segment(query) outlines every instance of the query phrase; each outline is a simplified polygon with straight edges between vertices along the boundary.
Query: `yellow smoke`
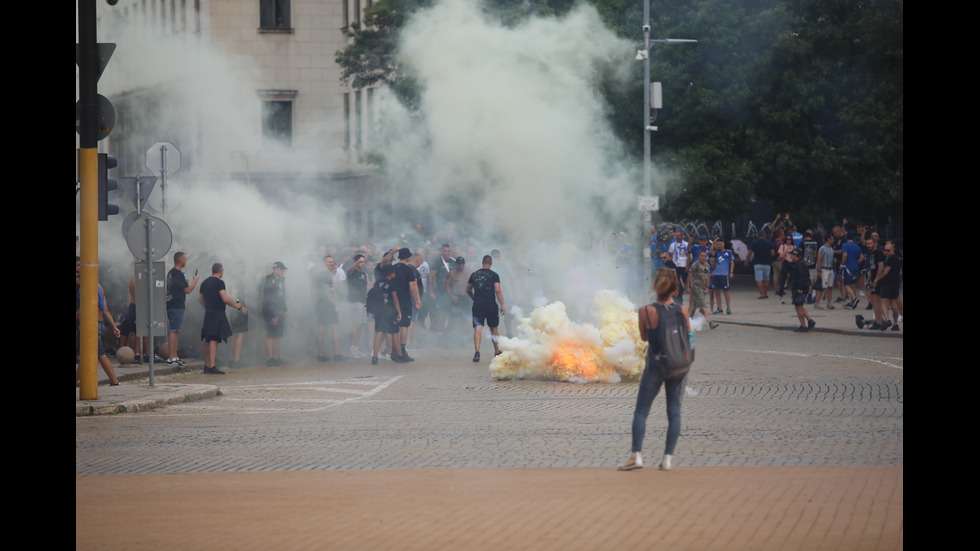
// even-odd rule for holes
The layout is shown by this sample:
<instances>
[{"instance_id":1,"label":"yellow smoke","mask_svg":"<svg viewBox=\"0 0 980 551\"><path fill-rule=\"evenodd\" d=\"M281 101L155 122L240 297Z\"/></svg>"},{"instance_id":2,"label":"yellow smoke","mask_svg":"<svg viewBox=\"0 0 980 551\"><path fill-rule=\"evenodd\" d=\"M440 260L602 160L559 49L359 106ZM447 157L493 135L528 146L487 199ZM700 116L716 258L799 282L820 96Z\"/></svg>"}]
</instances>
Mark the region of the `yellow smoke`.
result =
<instances>
[{"instance_id":1,"label":"yellow smoke","mask_svg":"<svg viewBox=\"0 0 980 551\"><path fill-rule=\"evenodd\" d=\"M563 302L555 302L535 309L530 316L522 319L517 329L518 337L500 339L501 352L490 364L491 377L500 380L530 379L585 383L592 382L615 382L638 379L642 373L647 344L640 339L635 307L629 300L611 290L600 290L594 297L592 309L595 324L572 322L568 317Z\"/></svg>"}]
</instances>

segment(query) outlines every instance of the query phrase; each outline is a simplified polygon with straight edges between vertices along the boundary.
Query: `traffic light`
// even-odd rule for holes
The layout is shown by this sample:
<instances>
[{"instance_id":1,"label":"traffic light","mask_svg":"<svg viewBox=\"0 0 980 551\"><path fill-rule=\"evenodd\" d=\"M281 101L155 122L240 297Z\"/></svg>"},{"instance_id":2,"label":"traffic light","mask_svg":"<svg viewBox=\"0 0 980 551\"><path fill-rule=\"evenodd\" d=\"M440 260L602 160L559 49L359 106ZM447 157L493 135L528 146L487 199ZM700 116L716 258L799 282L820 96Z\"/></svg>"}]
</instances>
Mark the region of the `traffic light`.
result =
<instances>
[{"instance_id":1,"label":"traffic light","mask_svg":"<svg viewBox=\"0 0 980 551\"><path fill-rule=\"evenodd\" d=\"M117 167L118 161L115 156L104 154L98 154L98 221L107 221L109 215L115 215L119 213L119 206L108 201L108 192L115 191L118 187L118 182L114 179L109 178L108 171Z\"/></svg>"}]
</instances>

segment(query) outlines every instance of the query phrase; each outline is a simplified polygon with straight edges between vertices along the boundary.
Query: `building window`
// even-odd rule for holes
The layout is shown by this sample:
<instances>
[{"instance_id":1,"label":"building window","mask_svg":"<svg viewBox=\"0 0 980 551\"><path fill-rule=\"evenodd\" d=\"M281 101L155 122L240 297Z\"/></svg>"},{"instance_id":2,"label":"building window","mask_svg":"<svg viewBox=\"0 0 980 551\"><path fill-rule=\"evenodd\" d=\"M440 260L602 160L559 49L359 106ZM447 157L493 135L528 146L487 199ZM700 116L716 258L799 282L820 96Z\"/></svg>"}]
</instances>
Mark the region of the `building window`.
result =
<instances>
[{"instance_id":1,"label":"building window","mask_svg":"<svg viewBox=\"0 0 980 551\"><path fill-rule=\"evenodd\" d=\"M362 90L356 90L355 93L354 119L355 125L355 149L360 151L362 147Z\"/></svg>"},{"instance_id":2,"label":"building window","mask_svg":"<svg viewBox=\"0 0 980 551\"><path fill-rule=\"evenodd\" d=\"M293 135L293 104L296 94L296 90L260 90L258 94L261 101L261 119L263 144L268 145L291 147Z\"/></svg>"},{"instance_id":3,"label":"building window","mask_svg":"<svg viewBox=\"0 0 980 551\"><path fill-rule=\"evenodd\" d=\"M349 151L351 144L351 116L350 93L346 91L343 95L343 104L345 128L344 129L344 150Z\"/></svg>"},{"instance_id":4,"label":"building window","mask_svg":"<svg viewBox=\"0 0 980 551\"><path fill-rule=\"evenodd\" d=\"M290 0L260 0L260 29L285 30L290 29Z\"/></svg>"}]
</instances>

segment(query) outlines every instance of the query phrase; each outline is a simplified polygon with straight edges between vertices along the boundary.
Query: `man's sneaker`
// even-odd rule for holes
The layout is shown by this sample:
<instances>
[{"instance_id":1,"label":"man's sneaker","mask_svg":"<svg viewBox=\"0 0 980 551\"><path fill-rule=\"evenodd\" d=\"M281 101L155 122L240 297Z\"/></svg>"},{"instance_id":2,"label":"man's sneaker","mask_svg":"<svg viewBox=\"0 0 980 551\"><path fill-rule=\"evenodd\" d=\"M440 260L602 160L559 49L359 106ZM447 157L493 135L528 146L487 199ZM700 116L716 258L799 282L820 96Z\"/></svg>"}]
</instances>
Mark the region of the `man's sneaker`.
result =
<instances>
[{"instance_id":1,"label":"man's sneaker","mask_svg":"<svg viewBox=\"0 0 980 551\"><path fill-rule=\"evenodd\" d=\"M829 310L835 309L835 307L832 303L828 303L826 308Z\"/></svg>"},{"instance_id":2,"label":"man's sneaker","mask_svg":"<svg viewBox=\"0 0 980 551\"><path fill-rule=\"evenodd\" d=\"M815 327L816 323L814 320L810 319L809 318L807 325L807 330L811 330Z\"/></svg>"},{"instance_id":3,"label":"man's sneaker","mask_svg":"<svg viewBox=\"0 0 980 551\"><path fill-rule=\"evenodd\" d=\"M271 367L279 365L276 359L274 358L267 358L266 365L267 367Z\"/></svg>"},{"instance_id":4,"label":"man's sneaker","mask_svg":"<svg viewBox=\"0 0 980 551\"><path fill-rule=\"evenodd\" d=\"M317 362L327 362L330 360L324 355L318 355L317 360Z\"/></svg>"},{"instance_id":5,"label":"man's sneaker","mask_svg":"<svg viewBox=\"0 0 980 551\"><path fill-rule=\"evenodd\" d=\"M473 357L472 361L475 362L479 362L480 360L480 355L479 351L476 351Z\"/></svg>"},{"instance_id":6,"label":"man's sneaker","mask_svg":"<svg viewBox=\"0 0 980 551\"><path fill-rule=\"evenodd\" d=\"M873 310L873 305L870 301L866 307L866 310Z\"/></svg>"},{"instance_id":7,"label":"man's sneaker","mask_svg":"<svg viewBox=\"0 0 980 551\"><path fill-rule=\"evenodd\" d=\"M344 361L348 359L346 356L340 355L339 354L333 356L333 361Z\"/></svg>"},{"instance_id":8,"label":"man's sneaker","mask_svg":"<svg viewBox=\"0 0 980 551\"><path fill-rule=\"evenodd\" d=\"M882 331L886 330L894 324L889 320L887 320L881 324L880 329Z\"/></svg>"},{"instance_id":9,"label":"man's sneaker","mask_svg":"<svg viewBox=\"0 0 980 551\"><path fill-rule=\"evenodd\" d=\"M726 315L731 315L731 308L727 308Z\"/></svg>"},{"instance_id":10,"label":"man's sneaker","mask_svg":"<svg viewBox=\"0 0 980 551\"><path fill-rule=\"evenodd\" d=\"M203 372L206 374L213 374L224 375L225 373L217 368L218 367L209 367L205 366Z\"/></svg>"},{"instance_id":11,"label":"man's sneaker","mask_svg":"<svg viewBox=\"0 0 980 551\"><path fill-rule=\"evenodd\" d=\"M874 322L867 328L871 330L881 329L881 325L879 323L875 322Z\"/></svg>"},{"instance_id":12,"label":"man's sneaker","mask_svg":"<svg viewBox=\"0 0 980 551\"><path fill-rule=\"evenodd\" d=\"M899 326L898 324L894 324L891 326L891 330L894 331L899 331Z\"/></svg>"},{"instance_id":13,"label":"man's sneaker","mask_svg":"<svg viewBox=\"0 0 980 551\"><path fill-rule=\"evenodd\" d=\"M178 358L173 358L166 361L169 366L176 367L183 367L186 365L183 361Z\"/></svg>"},{"instance_id":14,"label":"man's sneaker","mask_svg":"<svg viewBox=\"0 0 980 551\"><path fill-rule=\"evenodd\" d=\"M714 314L722 314L723 312L724 311L720 308L711 313Z\"/></svg>"},{"instance_id":15,"label":"man's sneaker","mask_svg":"<svg viewBox=\"0 0 980 551\"><path fill-rule=\"evenodd\" d=\"M350 345L349 350L349 352L353 358L359 358L363 357L363 355L358 349L355 345Z\"/></svg>"},{"instance_id":16,"label":"man's sneaker","mask_svg":"<svg viewBox=\"0 0 980 551\"><path fill-rule=\"evenodd\" d=\"M372 365L377 365L378 363L378 357L372 357L371 362Z\"/></svg>"},{"instance_id":17,"label":"man's sneaker","mask_svg":"<svg viewBox=\"0 0 980 551\"><path fill-rule=\"evenodd\" d=\"M795 329L794 328L794 332L806 332L808 331L807 327L801 325Z\"/></svg>"}]
</instances>

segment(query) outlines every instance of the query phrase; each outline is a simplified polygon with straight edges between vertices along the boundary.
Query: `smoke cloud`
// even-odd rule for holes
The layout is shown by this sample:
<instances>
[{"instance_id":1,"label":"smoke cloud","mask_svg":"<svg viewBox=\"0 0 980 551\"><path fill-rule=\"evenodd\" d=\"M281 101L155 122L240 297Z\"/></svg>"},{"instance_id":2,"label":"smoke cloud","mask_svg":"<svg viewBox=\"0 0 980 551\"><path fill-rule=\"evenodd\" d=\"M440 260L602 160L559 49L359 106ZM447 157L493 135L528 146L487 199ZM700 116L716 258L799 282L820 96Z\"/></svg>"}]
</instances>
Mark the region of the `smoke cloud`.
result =
<instances>
[{"instance_id":1,"label":"smoke cloud","mask_svg":"<svg viewBox=\"0 0 980 551\"><path fill-rule=\"evenodd\" d=\"M628 241L641 242L636 196L640 186L640 167L624 153L607 120L607 108L598 87L600 79L627 79L636 47L605 28L594 8L582 5L560 18L534 18L510 28L487 17L472 1L444 0L412 17L404 31L398 54L423 85L419 112L410 112L395 101L384 102L372 146L383 157L384 177L389 180L397 203L393 214L425 212L435 226L425 233L456 223L473 235L468 249L459 249L473 268L491 248L502 249L511 280L502 281L508 303L528 309L555 300L563 300L570 318L588 317L597 291L616 288L624 293L637 285L639 250L631 264L615 257L616 249ZM100 39L120 44L104 78L103 95L126 89L126 82L153 82L154 103L120 115L128 118L128 138L143 137L147 143L171 139L194 154L191 174L210 174L206 180L191 181L179 173L180 205L165 216L176 238L166 262L177 249L189 252L195 269L207 276L211 259L229 266L243 261L250 281L255 282L279 259L288 265L293 308L311 303L305 275L321 267L322 246L337 247L368 241L362 236L350 235L344 223L348 196L325 202L316 190L293 186L288 196L271 197L236 178L213 177L225 173L259 172L286 159L293 175L315 175L345 168L336 121L306 125L289 150L263 150L258 131L254 81L266 75L247 58L205 48L194 39L165 41L110 18L101 22ZM100 264L115 267L128 277L133 259L115 225L122 220L100 225ZM382 248L396 244L397 235L377 236L371 245ZM410 229L419 219L394 219L390 227ZM211 143L219 143L220 152L204 150ZM208 136L188 135L186 127ZM629 240L615 235L629 229Z\"/></svg>"}]
</instances>

